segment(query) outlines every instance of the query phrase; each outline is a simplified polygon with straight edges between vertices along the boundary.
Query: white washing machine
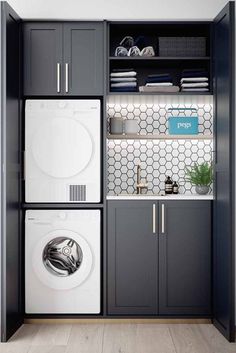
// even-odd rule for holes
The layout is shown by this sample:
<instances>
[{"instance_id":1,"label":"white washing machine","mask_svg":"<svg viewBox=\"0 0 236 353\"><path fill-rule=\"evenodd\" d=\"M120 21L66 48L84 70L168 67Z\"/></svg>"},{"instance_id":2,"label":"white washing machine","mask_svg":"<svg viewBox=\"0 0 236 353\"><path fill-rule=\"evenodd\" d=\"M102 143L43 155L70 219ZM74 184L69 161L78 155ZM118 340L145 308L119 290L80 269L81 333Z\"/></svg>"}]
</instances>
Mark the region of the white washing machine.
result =
<instances>
[{"instance_id":1,"label":"white washing machine","mask_svg":"<svg viewBox=\"0 0 236 353\"><path fill-rule=\"evenodd\" d=\"M26 210L25 229L25 305L26 313L35 313L90 314L100 314L100 210Z\"/></svg>"},{"instance_id":2,"label":"white washing machine","mask_svg":"<svg viewBox=\"0 0 236 353\"><path fill-rule=\"evenodd\" d=\"M25 111L25 198L26 202L96 202L100 202L100 158L100 131L101 109L99 100L27 100Z\"/></svg>"}]
</instances>

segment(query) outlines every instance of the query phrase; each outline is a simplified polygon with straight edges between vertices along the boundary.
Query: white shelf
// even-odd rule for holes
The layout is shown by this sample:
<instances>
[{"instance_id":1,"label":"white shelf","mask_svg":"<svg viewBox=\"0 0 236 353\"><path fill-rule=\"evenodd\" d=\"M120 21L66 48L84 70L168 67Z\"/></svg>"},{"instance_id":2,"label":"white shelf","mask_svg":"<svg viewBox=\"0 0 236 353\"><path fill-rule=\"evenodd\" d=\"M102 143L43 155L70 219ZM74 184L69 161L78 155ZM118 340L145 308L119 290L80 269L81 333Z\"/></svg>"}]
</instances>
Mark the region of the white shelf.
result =
<instances>
[{"instance_id":1,"label":"white shelf","mask_svg":"<svg viewBox=\"0 0 236 353\"><path fill-rule=\"evenodd\" d=\"M172 200L213 200L213 195L211 194L204 195L192 194L181 194L173 195L175 194L169 195L165 195L163 196L159 194L145 194L141 195L133 194L120 194L118 195L109 195L107 196L107 200L157 200L161 200L165 201Z\"/></svg>"},{"instance_id":2,"label":"white shelf","mask_svg":"<svg viewBox=\"0 0 236 353\"><path fill-rule=\"evenodd\" d=\"M155 134L151 135L152 134L146 135L128 134L124 135L126 134L117 135L109 134L107 135L107 139L119 140L124 139L132 139L153 140L155 139L160 140L176 140L180 139L185 140L211 140L213 139L213 135L159 135Z\"/></svg>"}]
</instances>

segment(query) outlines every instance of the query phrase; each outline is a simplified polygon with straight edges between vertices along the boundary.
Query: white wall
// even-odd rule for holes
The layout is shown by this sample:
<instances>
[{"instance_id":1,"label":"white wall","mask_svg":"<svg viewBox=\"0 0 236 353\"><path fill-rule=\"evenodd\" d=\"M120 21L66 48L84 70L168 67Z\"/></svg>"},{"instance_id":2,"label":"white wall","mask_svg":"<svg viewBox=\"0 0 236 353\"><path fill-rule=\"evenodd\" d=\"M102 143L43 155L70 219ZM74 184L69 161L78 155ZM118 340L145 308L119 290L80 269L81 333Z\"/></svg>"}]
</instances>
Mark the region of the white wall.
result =
<instances>
[{"instance_id":1,"label":"white wall","mask_svg":"<svg viewBox=\"0 0 236 353\"><path fill-rule=\"evenodd\" d=\"M156 20L173 19L212 19L229 0L8 0L9 3L22 18L69 19L152 19Z\"/></svg>"}]
</instances>

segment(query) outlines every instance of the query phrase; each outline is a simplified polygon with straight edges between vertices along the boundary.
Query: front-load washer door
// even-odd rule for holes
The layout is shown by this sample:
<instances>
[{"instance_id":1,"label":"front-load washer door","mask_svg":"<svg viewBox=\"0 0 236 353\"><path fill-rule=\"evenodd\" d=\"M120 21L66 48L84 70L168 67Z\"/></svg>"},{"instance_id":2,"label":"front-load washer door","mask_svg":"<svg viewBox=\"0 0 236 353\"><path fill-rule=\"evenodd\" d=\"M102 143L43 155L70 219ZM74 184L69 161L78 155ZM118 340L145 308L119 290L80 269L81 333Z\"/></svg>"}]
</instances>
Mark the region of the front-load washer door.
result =
<instances>
[{"instance_id":1,"label":"front-load washer door","mask_svg":"<svg viewBox=\"0 0 236 353\"><path fill-rule=\"evenodd\" d=\"M32 255L32 261L33 269L39 280L45 285L55 290L68 290L79 286L88 279L93 267L93 256L89 245L85 239L80 235L70 230L60 230L60 229L51 232L44 236L36 245Z\"/></svg>"}]
</instances>

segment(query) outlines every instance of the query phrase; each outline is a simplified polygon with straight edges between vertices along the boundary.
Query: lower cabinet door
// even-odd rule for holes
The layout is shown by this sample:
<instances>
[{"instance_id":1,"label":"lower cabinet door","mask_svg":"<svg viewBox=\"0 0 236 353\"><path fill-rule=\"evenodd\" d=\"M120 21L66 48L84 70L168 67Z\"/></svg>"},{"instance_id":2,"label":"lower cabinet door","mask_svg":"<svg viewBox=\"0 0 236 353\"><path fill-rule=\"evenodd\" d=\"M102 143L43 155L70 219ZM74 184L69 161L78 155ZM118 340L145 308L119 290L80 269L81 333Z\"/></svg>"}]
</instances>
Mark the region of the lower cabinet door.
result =
<instances>
[{"instance_id":1,"label":"lower cabinet door","mask_svg":"<svg viewBox=\"0 0 236 353\"><path fill-rule=\"evenodd\" d=\"M208 315L211 311L211 201L198 201L168 201L159 203L159 216L160 220L159 229L159 315Z\"/></svg>"},{"instance_id":2,"label":"lower cabinet door","mask_svg":"<svg viewBox=\"0 0 236 353\"><path fill-rule=\"evenodd\" d=\"M157 217L158 213L157 211L158 203L149 201L123 201L108 201L108 294L108 314L125 315L148 315L157 314L158 298L158 231L157 226L158 222Z\"/></svg>"}]
</instances>

